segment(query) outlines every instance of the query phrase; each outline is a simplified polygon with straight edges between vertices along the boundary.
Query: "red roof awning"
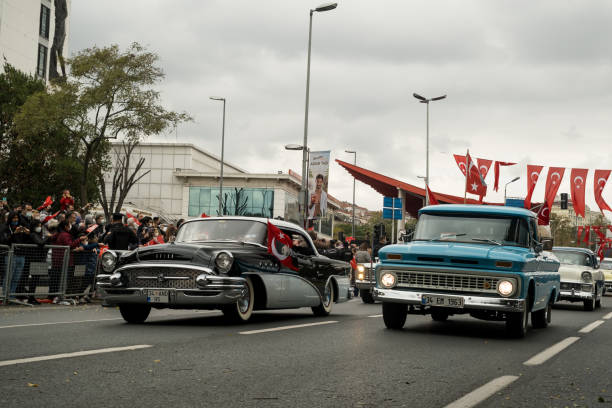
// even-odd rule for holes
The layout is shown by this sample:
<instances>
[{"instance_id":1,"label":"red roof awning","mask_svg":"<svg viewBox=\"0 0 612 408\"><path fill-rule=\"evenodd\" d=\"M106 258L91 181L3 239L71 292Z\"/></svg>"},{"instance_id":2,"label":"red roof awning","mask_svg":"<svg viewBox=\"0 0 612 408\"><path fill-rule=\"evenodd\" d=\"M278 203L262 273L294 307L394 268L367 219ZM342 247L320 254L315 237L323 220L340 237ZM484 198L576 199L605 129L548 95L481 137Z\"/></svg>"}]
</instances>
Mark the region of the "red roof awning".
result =
<instances>
[{"instance_id":1,"label":"red roof awning","mask_svg":"<svg viewBox=\"0 0 612 408\"><path fill-rule=\"evenodd\" d=\"M356 179L370 186L385 197L399 197L398 189L404 190L406 194L405 209L411 216L416 217L419 209L424 206L426 190L424 189L398 180L337 159L336 162L343 167ZM432 192L439 203L450 204L464 204L464 198L462 197L450 195L442 193ZM479 204L478 200L468 198L465 203L470 204ZM487 205L492 203L483 203Z\"/></svg>"}]
</instances>

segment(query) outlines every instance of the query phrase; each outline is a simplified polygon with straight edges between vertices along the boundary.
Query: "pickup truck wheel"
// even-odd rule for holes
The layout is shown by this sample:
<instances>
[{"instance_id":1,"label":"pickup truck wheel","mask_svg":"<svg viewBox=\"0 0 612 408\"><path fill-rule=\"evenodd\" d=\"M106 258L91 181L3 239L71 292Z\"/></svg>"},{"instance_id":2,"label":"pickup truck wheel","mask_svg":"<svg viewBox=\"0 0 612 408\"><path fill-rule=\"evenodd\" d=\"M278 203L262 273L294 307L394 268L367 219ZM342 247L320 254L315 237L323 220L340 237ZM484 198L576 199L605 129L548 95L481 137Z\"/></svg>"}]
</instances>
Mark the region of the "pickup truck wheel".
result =
<instances>
[{"instance_id":1,"label":"pickup truck wheel","mask_svg":"<svg viewBox=\"0 0 612 408\"><path fill-rule=\"evenodd\" d=\"M243 323L248 321L252 315L255 298L253 285L251 279L247 277L246 280L246 289L242 296L235 303L223 306L222 311L226 319L235 323Z\"/></svg>"},{"instance_id":2,"label":"pickup truck wheel","mask_svg":"<svg viewBox=\"0 0 612 408\"><path fill-rule=\"evenodd\" d=\"M370 304L374 303L374 299L371 290L362 290L361 292L361 296L363 303Z\"/></svg>"},{"instance_id":3,"label":"pickup truck wheel","mask_svg":"<svg viewBox=\"0 0 612 408\"><path fill-rule=\"evenodd\" d=\"M407 305L399 303L394 303L382 302L383 319L385 324L388 329L392 329L397 330L402 329L405 323L407 315Z\"/></svg>"},{"instance_id":4,"label":"pickup truck wheel","mask_svg":"<svg viewBox=\"0 0 612 408\"><path fill-rule=\"evenodd\" d=\"M134 324L139 324L144 322L147 318L150 313L151 309L151 305L129 304L119 305L120 314L127 323Z\"/></svg>"},{"instance_id":5,"label":"pickup truck wheel","mask_svg":"<svg viewBox=\"0 0 612 408\"><path fill-rule=\"evenodd\" d=\"M525 309L521 312L512 312L508 313L506 320L506 328L507 332L510 337L518 338L522 338L526 335L527 331L529 317L528 306L530 303L528 297L525 303Z\"/></svg>"},{"instance_id":6,"label":"pickup truck wheel","mask_svg":"<svg viewBox=\"0 0 612 408\"><path fill-rule=\"evenodd\" d=\"M546 328L551 321L552 303L552 299L545 308L541 310L537 311L531 313L532 326L535 328Z\"/></svg>"},{"instance_id":7,"label":"pickup truck wheel","mask_svg":"<svg viewBox=\"0 0 612 408\"><path fill-rule=\"evenodd\" d=\"M333 304L334 296L334 288L333 284L330 279L326 284L322 303L318 306L311 308L315 316L328 316L331 312Z\"/></svg>"},{"instance_id":8,"label":"pickup truck wheel","mask_svg":"<svg viewBox=\"0 0 612 408\"><path fill-rule=\"evenodd\" d=\"M447 320L450 314L446 311L437 309L432 309L431 314L432 319L435 321L439 322L443 322Z\"/></svg>"}]
</instances>

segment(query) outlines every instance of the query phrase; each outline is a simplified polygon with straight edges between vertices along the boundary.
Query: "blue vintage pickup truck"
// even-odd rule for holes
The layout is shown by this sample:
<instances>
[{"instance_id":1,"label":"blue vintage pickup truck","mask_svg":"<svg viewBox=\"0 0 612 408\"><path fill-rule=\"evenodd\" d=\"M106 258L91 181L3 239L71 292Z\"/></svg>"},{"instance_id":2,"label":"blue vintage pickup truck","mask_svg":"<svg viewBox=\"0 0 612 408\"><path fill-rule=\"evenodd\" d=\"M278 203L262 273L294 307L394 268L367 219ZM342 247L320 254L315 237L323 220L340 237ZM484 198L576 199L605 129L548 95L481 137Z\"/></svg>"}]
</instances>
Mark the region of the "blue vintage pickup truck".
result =
<instances>
[{"instance_id":1,"label":"blue vintage pickup truck","mask_svg":"<svg viewBox=\"0 0 612 408\"><path fill-rule=\"evenodd\" d=\"M391 329L402 329L408 314L431 314L434 321L445 321L449 316L468 313L473 317L488 320L505 321L508 334L513 337L525 337L530 313L533 328L543 328L550 324L552 305L558 298L560 286L559 262L552 253L552 240L541 237L538 231L536 215L530 211L515 207L468 205L436 205L422 208L419 212L419 219L413 241L406 244L385 246L379 253L380 260L376 267L376 285L373 298L382 301L383 317L386 326Z\"/></svg>"}]
</instances>

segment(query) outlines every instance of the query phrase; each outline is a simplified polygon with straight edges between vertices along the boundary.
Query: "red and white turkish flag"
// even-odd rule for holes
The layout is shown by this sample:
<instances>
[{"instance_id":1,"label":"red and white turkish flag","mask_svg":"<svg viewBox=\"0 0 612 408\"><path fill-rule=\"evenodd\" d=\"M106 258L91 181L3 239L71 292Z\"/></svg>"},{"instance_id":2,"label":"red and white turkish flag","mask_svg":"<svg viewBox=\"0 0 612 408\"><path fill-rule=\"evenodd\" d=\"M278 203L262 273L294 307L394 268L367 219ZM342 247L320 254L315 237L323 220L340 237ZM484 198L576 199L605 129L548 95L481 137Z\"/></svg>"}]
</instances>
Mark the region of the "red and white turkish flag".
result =
<instances>
[{"instance_id":1,"label":"red and white turkish flag","mask_svg":"<svg viewBox=\"0 0 612 408\"><path fill-rule=\"evenodd\" d=\"M602 241L599 246L598 250L597 251L597 255L599 256L600 262L603 261L604 257L605 257L604 252L604 248L606 244L606 242L604 241Z\"/></svg>"},{"instance_id":2,"label":"red and white turkish flag","mask_svg":"<svg viewBox=\"0 0 612 408\"><path fill-rule=\"evenodd\" d=\"M288 235L283 233L280 229L268 221L268 252L277 258L281 264L293 270L297 271L299 269L293 264L292 253L292 239Z\"/></svg>"},{"instance_id":3,"label":"red and white turkish flag","mask_svg":"<svg viewBox=\"0 0 612 408\"><path fill-rule=\"evenodd\" d=\"M545 190L545 200L547 204L549 209L552 208L556 194L560 186L564 174L565 168L559 167L550 167L548 171Z\"/></svg>"},{"instance_id":4,"label":"red and white turkish flag","mask_svg":"<svg viewBox=\"0 0 612 408\"><path fill-rule=\"evenodd\" d=\"M498 191L499 186L499 182L500 166L509 166L514 165L517 163L495 161L494 166L494 176L495 180L494 187L494 191Z\"/></svg>"},{"instance_id":5,"label":"red and white turkish flag","mask_svg":"<svg viewBox=\"0 0 612 408\"><path fill-rule=\"evenodd\" d=\"M600 239L601 240L605 240L605 234L601 231L601 227L599 226L592 226L592 230L597 234Z\"/></svg>"},{"instance_id":6,"label":"red and white turkish flag","mask_svg":"<svg viewBox=\"0 0 612 408\"><path fill-rule=\"evenodd\" d=\"M549 207L548 207L546 202L543 202L539 209L537 213L538 221L538 225L549 225L550 221L550 212Z\"/></svg>"},{"instance_id":7,"label":"red and white turkish flag","mask_svg":"<svg viewBox=\"0 0 612 408\"><path fill-rule=\"evenodd\" d=\"M467 173L466 190L468 193L478 195L482 197L486 196L487 186L482 175L477 166L474 162L470 156L468 151L466 157Z\"/></svg>"},{"instance_id":8,"label":"red and white turkish flag","mask_svg":"<svg viewBox=\"0 0 612 408\"><path fill-rule=\"evenodd\" d=\"M585 231L584 240L583 242L588 245L590 242L590 226L585 226Z\"/></svg>"},{"instance_id":9,"label":"red and white turkish flag","mask_svg":"<svg viewBox=\"0 0 612 408\"><path fill-rule=\"evenodd\" d=\"M47 196L45 200L42 205L37 208L38 211L40 211L52 205L54 201L52 200L51 196Z\"/></svg>"},{"instance_id":10,"label":"red and white turkish flag","mask_svg":"<svg viewBox=\"0 0 612 408\"><path fill-rule=\"evenodd\" d=\"M582 235L583 231L583 226L578 226L577 231L577 238L576 242L581 242Z\"/></svg>"},{"instance_id":11,"label":"red and white turkish flag","mask_svg":"<svg viewBox=\"0 0 612 408\"><path fill-rule=\"evenodd\" d=\"M141 224L139 220L135 216L128 212L126 212L126 217L129 219L133 219L136 225L140 226Z\"/></svg>"},{"instance_id":12,"label":"red and white turkish flag","mask_svg":"<svg viewBox=\"0 0 612 408\"><path fill-rule=\"evenodd\" d=\"M439 203L429 188L427 184L426 186L426 190L429 202L429 205L438 205Z\"/></svg>"},{"instance_id":13,"label":"red and white turkish flag","mask_svg":"<svg viewBox=\"0 0 612 408\"><path fill-rule=\"evenodd\" d=\"M481 174L483 179L485 179L492 164L492 160L477 158L477 160L478 168Z\"/></svg>"},{"instance_id":14,"label":"red and white turkish flag","mask_svg":"<svg viewBox=\"0 0 612 408\"><path fill-rule=\"evenodd\" d=\"M455 155L453 155L460 170L465 177L466 175L466 171L467 167L466 162L466 157L461 155L453 154Z\"/></svg>"},{"instance_id":15,"label":"red and white turkish flag","mask_svg":"<svg viewBox=\"0 0 612 408\"><path fill-rule=\"evenodd\" d=\"M524 208L529 209L531 208L531 198L536 185L539 179L539 176L544 166L531 165L527 165L527 195L524 201Z\"/></svg>"},{"instance_id":16,"label":"red and white turkish flag","mask_svg":"<svg viewBox=\"0 0 612 408\"><path fill-rule=\"evenodd\" d=\"M570 182L571 192L571 197L574 210L576 215L579 216L585 217L585 184L587 176L588 169L575 168L571 170L571 178Z\"/></svg>"},{"instance_id":17,"label":"red and white turkish flag","mask_svg":"<svg viewBox=\"0 0 612 408\"><path fill-rule=\"evenodd\" d=\"M601 211L603 213L604 210L612 211L612 210L605 201L602 196L602 193L611 172L611 170L595 170L594 177L594 192L595 200Z\"/></svg>"}]
</instances>

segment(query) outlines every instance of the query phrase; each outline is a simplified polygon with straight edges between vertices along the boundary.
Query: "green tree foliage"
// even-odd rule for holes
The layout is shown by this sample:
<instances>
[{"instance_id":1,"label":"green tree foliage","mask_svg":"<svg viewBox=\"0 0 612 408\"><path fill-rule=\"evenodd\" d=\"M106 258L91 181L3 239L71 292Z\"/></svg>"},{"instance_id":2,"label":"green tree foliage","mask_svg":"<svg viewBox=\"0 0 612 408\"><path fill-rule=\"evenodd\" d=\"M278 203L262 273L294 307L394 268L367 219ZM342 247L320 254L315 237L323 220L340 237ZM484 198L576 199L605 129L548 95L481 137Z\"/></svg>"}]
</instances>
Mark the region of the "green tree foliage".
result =
<instances>
[{"instance_id":1,"label":"green tree foliage","mask_svg":"<svg viewBox=\"0 0 612 408\"><path fill-rule=\"evenodd\" d=\"M38 98L47 92L43 81L31 75L23 73L6 62L0 75L0 175L0 190L10 203L15 204L25 201L31 202L35 206L41 203L47 195L57 196L62 189L67 188L72 189L79 186L78 176L82 170L68 134L57 127L51 126L43 130L33 129L22 133L16 125L16 115L29 98ZM88 186L90 193L96 189L92 182Z\"/></svg>"},{"instance_id":2,"label":"green tree foliage","mask_svg":"<svg viewBox=\"0 0 612 408\"><path fill-rule=\"evenodd\" d=\"M355 238L359 241L364 240L372 235L374 229L374 225L382 223L385 225L385 232L389 240L391 239L391 220L382 218L382 211L372 213L367 223L363 225L356 223L355 228ZM334 224L333 238L338 238L338 232L342 231L345 237L351 236L352 232L352 223L347 223L335 221ZM416 223L416 219L407 219L404 230L409 232L413 229ZM397 237L397 230L396 235Z\"/></svg>"},{"instance_id":3,"label":"green tree foliage","mask_svg":"<svg viewBox=\"0 0 612 408\"><path fill-rule=\"evenodd\" d=\"M50 92L40 92L27 99L16 118L17 127L20 133L40 134L51 130L65 132L76 150L81 167L79 175L81 203L89 202L90 193L87 187L90 180L95 179L110 166L110 139L138 140L147 136L159 134L180 122L192 119L187 114L168 111L159 104L159 93L151 88L165 77L162 71L157 65L158 56L136 43L122 52L117 45L101 48L95 47L82 50L66 61L70 74L66 77L54 82Z\"/></svg>"}]
</instances>

